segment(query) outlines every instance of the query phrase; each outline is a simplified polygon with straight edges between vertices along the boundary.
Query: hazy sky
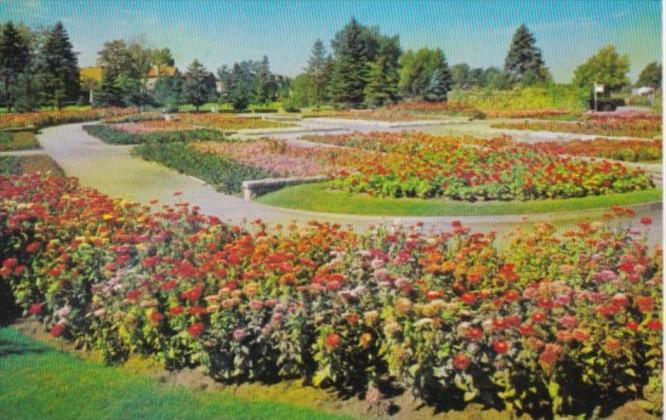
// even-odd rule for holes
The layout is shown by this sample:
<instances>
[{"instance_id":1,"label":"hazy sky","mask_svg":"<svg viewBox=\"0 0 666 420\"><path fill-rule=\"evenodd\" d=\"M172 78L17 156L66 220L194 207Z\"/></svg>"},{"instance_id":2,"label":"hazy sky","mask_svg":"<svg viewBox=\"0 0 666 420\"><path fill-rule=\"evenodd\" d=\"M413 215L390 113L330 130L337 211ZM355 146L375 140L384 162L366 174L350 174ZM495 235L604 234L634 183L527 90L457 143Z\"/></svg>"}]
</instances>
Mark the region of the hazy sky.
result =
<instances>
[{"instance_id":1,"label":"hazy sky","mask_svg":"<svg viewBox=\"0 0 666 420\"><path fill-rule=\"evenodd\" d=\"M661 60L661 3L656 0L536 0L502 1L486 0L392 1L372 0L336 1L318 0L230 1L188 0L0 0L0 21L21 21L33 27L50 25L59 19L63 22L79 55L80 66L94 65L97 53L105 41L120 38L128 39L142 37L151 45L170 47L180 69L197 57L211 70L244 59L258 59L264 54L270 57L273 71L294 76L305 66L312 43L319 37L328 44L333 35L354 15L363 24L379 26L384 34L399 34L402 48L442 47L450 64L465 62L474 67L502 66L513 32L524 21L533 32L546 62L557 82L569 81L575 68L601 47L611 43L630 56L632 80L649 61Z\"/></svg>"}]
</instances>

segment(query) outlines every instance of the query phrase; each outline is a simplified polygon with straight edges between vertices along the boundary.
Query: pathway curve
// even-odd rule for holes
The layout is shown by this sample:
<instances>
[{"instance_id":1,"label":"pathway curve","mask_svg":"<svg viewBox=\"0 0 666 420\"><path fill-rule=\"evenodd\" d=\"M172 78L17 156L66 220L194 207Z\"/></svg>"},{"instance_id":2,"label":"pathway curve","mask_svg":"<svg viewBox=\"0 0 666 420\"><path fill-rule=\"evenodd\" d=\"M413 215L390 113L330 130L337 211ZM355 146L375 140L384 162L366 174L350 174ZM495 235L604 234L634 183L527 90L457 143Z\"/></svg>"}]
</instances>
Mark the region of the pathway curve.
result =
<instances>
[{"instance_id":1,"label":"pathway curve","mask_svg":"<svg viewBox=\"0 0 666 420\"><path fill-rule=\"evenodd\" d=\"M583 218L598 218L604 211L596 210L524 216L414 217L387 217L326 214L270 207L253 201L246 201L239 197L218 192L212 187L195 178L182 174L156 163L145 161L130 154L132 146L109 145L87 134L82 128L83 123L44 128L38 138L43 148L61 167L67 175L77 177L83 185L88 186L115 197L121 197L144 203L156 198L163 204L174 204L182 200L198 206L204 213L218 216L222 219L234 223L242 223L260 218L269 223L305 222L311 220L325 221L347 225L362 230L373 224L384 223L397 223L412 224L422 221L427 228L439 229L448 228L453 220L459 220L476 231L496 231L501 234L517 224L525 224L526 220L533 221L549 221L561 225L571 225ZM637 205L635 209L638 216L650 216L654 219L653 231L656 238L661 238L662 204ZM173 196L178 191L182 192L182 197Z\"/></svg>"}]
</instances>

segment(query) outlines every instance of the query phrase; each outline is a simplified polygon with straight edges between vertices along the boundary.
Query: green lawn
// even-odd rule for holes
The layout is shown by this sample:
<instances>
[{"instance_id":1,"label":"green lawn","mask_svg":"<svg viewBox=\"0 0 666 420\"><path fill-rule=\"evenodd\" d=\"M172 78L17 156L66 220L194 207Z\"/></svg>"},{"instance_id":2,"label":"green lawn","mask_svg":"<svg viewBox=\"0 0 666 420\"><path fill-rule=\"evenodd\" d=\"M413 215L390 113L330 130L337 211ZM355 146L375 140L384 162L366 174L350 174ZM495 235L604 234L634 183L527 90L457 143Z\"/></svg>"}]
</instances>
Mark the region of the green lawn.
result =
<instances>
[{"instance_id":1,"label":"green lawn","mask_svg":"<svg viewBox=\"0 0 666 420\"><path fill-rule=\"evenodd\" d=\"M661 201L662 193L660 189L653 189L617 194L566 199L504 202L481 202L473 203L440 199L382 198L327 189L327 183L312 183L285 188L262 196L256 200L266 205L319 212L365 215L398 216L472 216L544 213L596 209L618 205L622 206L640 203Z\"/></svg>"},{"instance_id":2,"label":"green lawn","mask_svg":"<svg viewBox=\"0 0 666 420\"><path fill-rule=\"evenodd\" d=\"M0 328L0 418L17 420L24 419L221 419L322 419L338 417L306 408L266 401L252 401L235 397L227 392L198 391L173 385L167 385L143 375L81 359L72 354L59 351L45 344L27 337L11 327Z\"/></svg>"}]
</instances>

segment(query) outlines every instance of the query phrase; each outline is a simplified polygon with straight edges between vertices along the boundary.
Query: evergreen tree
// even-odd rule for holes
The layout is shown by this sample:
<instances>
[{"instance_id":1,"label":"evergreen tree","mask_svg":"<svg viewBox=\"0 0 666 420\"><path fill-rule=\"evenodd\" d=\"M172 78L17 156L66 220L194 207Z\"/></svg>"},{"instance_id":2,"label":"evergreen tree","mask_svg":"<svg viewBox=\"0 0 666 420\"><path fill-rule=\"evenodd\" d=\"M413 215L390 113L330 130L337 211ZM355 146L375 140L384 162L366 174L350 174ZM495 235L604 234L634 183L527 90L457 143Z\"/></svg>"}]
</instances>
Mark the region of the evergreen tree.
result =
<instances>
[{"instance_id":1,"label":"evergreen tree","mask_svg":"<svg viewBox=\"0 0 666 420\"><path fill-rule=\"evenodd\" d=\"M21 35L13 23L9 20L2 28L2 33L0 39L0 76L2 80L8 111L11 112L15 96L12 91L12 85L24 72L28 71L31 59L31 53L29 44L27 39Z\"/></svg>"},{"instance_id":2,"label":"evergreen tree","mask_svg":"<svg viewBox=\"0 0 666 420\"><path fill-rule=\"evenodd\" d=\"M257 101L261 103L267 103L275 100L277 92L277 86L275 76L271 73L269 60L267 56L263 56L262 61L257 64L256 78L257 92Z\"/></svg>"},{"instance_id":3,"label":"evergreen tree","mask_svg":"<svg viewBox=\"0 0 666 420\"><path fill-rule=\"evenodd\" d=\"M447 101L447 95L451 88L452 84L451 74L450 73L446 61L444 61L440 67L434 70L429 84L424 93L424 98L429 101L434 102L443 102Z\"/></svg>"},{"instance_id":4,"label":"evergreen tree","mask_svg":"<svg viewBox=\"0 0 666 420\"><path fill-rule=\"evenodd\" d=\"M235 111L245 110L250 102L252 96L253 86L252 75L248 73L249 69L248 66L241 63L235 63L231 71L229 95L229 99Z\"/></svg>"},{"instance_id":5,"label":"evergreen tree","mask_svg":"<svg viewBox=\"0 0 666 420\"><path fill-rule=\"evenodd\" d=\"M309 81L313 87L313 97L312 99L315 104L319 105L328 99L328 87L330 79L332 62L330 56L328 56L323 42L318 38L313 45L311 54L306 71Z\"/></svg>"},{"instance_id":6,"label":"evergreen tree","mask_svg":"<svg viewBox=\"0 0 666 420\"><path fill-rule=\"evenodd\" d=\"M523 23L514 34L510 48L506 57L504 69L512 83L531 81L546 81L549 76L548 71L542 58L541 50L536 47L536 39Z\"/></svg>"},{"instance_id":7,"label":"evergreen tree","mask_svg":"<svg viewBox=\"0 0 666 420\"><path fill-rule=\"evenodd\" d=\"M36 66L36 78L41 91L47 101L53 104L60 110L63 105L63 101L67 99L72 100L78 98L79 84L79 70L77 57L63 24L59 21L52 29L47 31L45 39L40 49Z\"/></svg>"},{"instance_id":8,"label":"evergreen tree","mask_svg":"<svg viewBox=\"0 0 666 420\"><path fill-rule=\"evenodd\" d=\"M401 53L398 36L388 38L383 38L375 61L371 66L369 73L369 80L365 90L366 102L373 106L381 106L388 102L397 101L399 97L398 93L399 75L399 60Z\"/></svg>"},{"instance_id":9,"label":"evergreen tree","mask_svg":"<svg viewBox=\"0 0 666 420\"><path fill-rule=\"evenodd\" d=\"M173 76L163 76L158 79L155 84L153 94L156 102L160 105L166 108L169 112L177 110L178 106L181 102L181 99L183 87L183 77L177 73Z\"/></svg>"},{"instance_id":10,"label":"evergreen tree","mask_svg":"<svg viewBox=\"0 0 666 420\"><path fill-rule=\"evenodd\" d=\"M196 110L198 111L201 105L205 104L209 99L211 94L209 80L209 72L207 72L205 68L198 60L194 60L188 68L185 74L185 81L183 84L183 98L185 102L194 105Z\"/></svg>"},{"instance_id":11,"label":"evergreen tree","mask_svg":"<svg viewBox=\"0 0 666 420\"><path fill-rule=\"evenodd\" d=\"M366 29L353 18L341 31L337 33L333 42L334 56L335 62L331 85L331 91L335 102L354 107L358 106L364 102L364 91L368 82L371 60L370 54L371 45Z\"/></svg>"}]
</instances>

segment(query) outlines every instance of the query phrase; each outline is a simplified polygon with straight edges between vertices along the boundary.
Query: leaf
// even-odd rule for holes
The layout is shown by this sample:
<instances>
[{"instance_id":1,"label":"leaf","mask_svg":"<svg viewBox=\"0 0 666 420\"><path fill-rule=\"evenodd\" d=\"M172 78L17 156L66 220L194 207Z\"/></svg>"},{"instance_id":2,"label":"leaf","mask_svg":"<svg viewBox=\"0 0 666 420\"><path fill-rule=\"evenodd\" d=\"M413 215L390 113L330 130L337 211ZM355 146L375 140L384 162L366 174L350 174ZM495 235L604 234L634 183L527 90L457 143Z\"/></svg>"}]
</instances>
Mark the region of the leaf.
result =
<instances>
[{"instance_id":1,"label":"leaf","mask_svg":"<svg viewBox=\"0 0 666 420\"><path fill-rule=\"evenodd\" d=\"M469 402L473 400L477 397L478 393L477 389L472 391L468 391L464 392L464 400L465 402Z\"/></svg>"}]
</instances>

